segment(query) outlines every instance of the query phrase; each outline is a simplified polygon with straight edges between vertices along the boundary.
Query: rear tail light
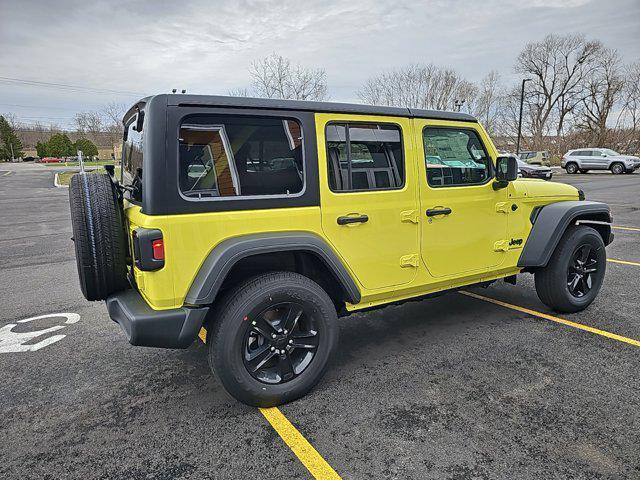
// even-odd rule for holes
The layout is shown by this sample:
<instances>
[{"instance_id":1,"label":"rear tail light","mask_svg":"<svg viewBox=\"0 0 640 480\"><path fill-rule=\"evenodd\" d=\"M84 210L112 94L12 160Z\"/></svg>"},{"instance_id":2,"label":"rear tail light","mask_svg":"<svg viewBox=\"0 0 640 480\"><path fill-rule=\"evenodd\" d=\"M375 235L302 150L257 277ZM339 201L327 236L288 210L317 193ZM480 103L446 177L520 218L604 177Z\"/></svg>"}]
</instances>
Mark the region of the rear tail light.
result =
<instances>
[{"instance_id":1,"label":"rear tail light","mask_svg":"<svg viewBox=\"0 0 640 480\"><path fill-rule=\"evenodd\" d=\"M157 239L159 240L154 240L152 243L152 255L154 260L164 260L164 248L163 239Z\"/></svg>"},{"instance_id":2,"label":"rear tail light","mask_svg":"<svg viewBox=\"0 0 640 480\"><path fill-rule=\"evenodd\" d=\"M133 245L135 266L140 270L145 271L153 271L164 267L165 257L164 245L162 232L157 229L136 228L133 233Z\"/></svg>"}]
</instances>

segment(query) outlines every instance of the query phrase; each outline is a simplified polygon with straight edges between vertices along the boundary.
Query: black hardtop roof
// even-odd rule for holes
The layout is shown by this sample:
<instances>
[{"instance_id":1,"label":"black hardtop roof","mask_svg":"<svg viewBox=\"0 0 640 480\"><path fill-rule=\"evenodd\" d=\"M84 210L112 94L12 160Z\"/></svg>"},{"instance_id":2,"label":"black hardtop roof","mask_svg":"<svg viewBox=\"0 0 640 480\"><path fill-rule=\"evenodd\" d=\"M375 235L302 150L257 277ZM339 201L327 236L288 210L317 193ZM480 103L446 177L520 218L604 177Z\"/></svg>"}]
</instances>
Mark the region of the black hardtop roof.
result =
<instances>
[{"instance_id":1,"label":"black hardtop roof","mask_svg":"<svg viewBox=\"0 0 640 480\"><path fill-rule=\"evenodd\" d=\"M289 100L258 98L205 95L173 94L162 94L140 100L137 105L144 104L165 96L168 106L196 106L227 107L261 109L305 111L309 112L359 114L395 116L400 117L477 122L476 118L468 114L456 112L396 107L377 106L361 104Z\"/></svg>"}]
</instances>

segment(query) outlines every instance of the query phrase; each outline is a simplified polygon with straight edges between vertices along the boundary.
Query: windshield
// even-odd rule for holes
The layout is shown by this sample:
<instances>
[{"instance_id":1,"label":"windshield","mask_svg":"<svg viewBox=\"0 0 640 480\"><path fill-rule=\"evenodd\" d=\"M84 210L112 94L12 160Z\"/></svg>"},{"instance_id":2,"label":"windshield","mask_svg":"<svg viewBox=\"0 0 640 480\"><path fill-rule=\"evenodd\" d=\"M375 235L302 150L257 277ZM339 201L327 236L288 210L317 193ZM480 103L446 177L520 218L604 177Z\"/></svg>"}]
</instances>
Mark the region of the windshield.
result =
<instances>
[{"instance_id":1,"label":"windshield","mask_svg":"<svg viewBox=\"0 0 640 480\"><path fill-rule=\"evenodd\" d=\"M617 152L613 150L609 149L602 149L602 153L603 153L609 156L618 156L621 155Z\"/></svg>"}]
</instances>

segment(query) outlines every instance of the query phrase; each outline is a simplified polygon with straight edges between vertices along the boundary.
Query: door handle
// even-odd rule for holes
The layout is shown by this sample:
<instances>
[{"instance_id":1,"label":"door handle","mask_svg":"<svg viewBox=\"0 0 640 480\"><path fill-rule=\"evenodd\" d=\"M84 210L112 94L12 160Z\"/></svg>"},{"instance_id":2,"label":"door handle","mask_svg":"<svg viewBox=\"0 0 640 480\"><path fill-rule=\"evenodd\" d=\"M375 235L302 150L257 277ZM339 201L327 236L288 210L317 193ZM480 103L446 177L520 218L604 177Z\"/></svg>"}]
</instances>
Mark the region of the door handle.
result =
<instances>
[{"instance_id":1,"label":"door handle","mask_svg":"<svg viewBox=\"0 0 640 480\"><path fill-rule=\"evenodd\" d=\"M451 208L445 207L441 207L439 208L435 208L426 210L426 215L429 217L440 215L448 215L452 213L452 212Z\"/></svg>"},{"instance_id":2,"label":"door handle","mask_svg":"<svg viewBox=\"0 0 640 480\"><path fill-rule=\"evenodd\" d=\"M341 216L337 218L337 223L340 225L345 225L357 223L365 223L368 221L369 217L366 215L359 215L357 216Z\"/></svg>"}]
</instances>

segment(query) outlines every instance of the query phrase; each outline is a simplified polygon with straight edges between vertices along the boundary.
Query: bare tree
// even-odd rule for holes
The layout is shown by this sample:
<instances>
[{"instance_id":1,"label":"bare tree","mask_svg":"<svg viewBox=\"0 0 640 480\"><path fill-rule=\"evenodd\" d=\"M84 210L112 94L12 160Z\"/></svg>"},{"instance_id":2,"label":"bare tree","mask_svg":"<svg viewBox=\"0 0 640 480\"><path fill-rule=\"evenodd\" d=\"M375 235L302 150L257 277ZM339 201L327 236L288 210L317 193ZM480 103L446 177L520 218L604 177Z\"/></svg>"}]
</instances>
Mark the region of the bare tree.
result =
<instances>
[{"instance_id":1,"label":"bare tree","mask_svg":"<svg viewBox=\"0 0 640 480\"><path fill-rule=\"evenodd\" d=\"M228 94L231 96L238 97L251 97L251 94L248 88L235 88L230 90Z\"/></svg>"},{"instance_id":2,"label":"bare tree","mask_svg":"<svg viewBox=\"0 0 640 480\"><path fill-rule=\"evenodd\" d=\"M477 96L473 110L474 115L478 118L488 132L492 135L497 134L504 115L505 99L507 93L502 85L499 73L495 71L490 71L482 80L479 86Z\"/></svg>"},{"instance_id":3,"label":"bare tree","mask_svg":"<svg viewBox=\"0 0 640 480\"><path fill-rule=\"evenodd\" d=\"M431 64L427 65L414 64L397 70L385 72L375 77L368 79L358 92L358 96L363 102L376 105L445 110L452 110L456 108L456 101L460 102L464 101L463 108L468 111L472 110L477 92L475 85L461 77L457 72L451 69L444 69Z\"/></svg>"},{"instance_id":4,"label":"bare tree","mask_svg":"<svg viewBox=\"0 0 640 480\"><path fill-rule=\"evenodd\" d=\"M625 80L622 92L621 107L616 124L616 128L621 135L619 139L620 147L627 151L637 152L640 151L640 61L628 66L624 69L624 74Z\"/></svg>"},{"instance_id":5,"label":"bare tree","mask_svg":"<svg viewBox=\"0 0 640 480\"><path fill-rule=\"evenodd\" d=\"M104 124L103 133L109 143L113 146L118 144L122 140L123 134L123 117L127 110L127 106L123 103L112 102L103 107L102 114Z\"/></svg>"},{"instance_id":6,"label":"bare tree","mask_svg":"<svg viewBox=\"0 0 640 480\"><path fill-rule=\"evenodd\" d=\"M532 115L532 132L536 149L541 145L543 136L549 133L553 119L555 121L555 133L560 136L563 131L565 121L570 113L582 102L585 88L585 80L598 54L604 49L600 41L587 41L583 35L557 35L553 34L545 37L542 41L529 43L519 55L516 62L516 71L533 79L526 98L527 106Z\"/></svg>"},{"instance_id":7,"label":"bare tree","mask_svg":"<svg viewBox=\"0 0 640 480\"><path fill-rule=\"evenodd\" d=\"M327 98L326 72L322 69L312 69L303 67L298 64L292 64L290 60L274 53L267 57L252 63L250 70L253 92L256 96L261 97L280 99L309 100L321 101Z\"/></svg>"},{"instance_id":8,"label":"bare tree","mask_svg":"<svg viewBox=\"0 0 640 480\"><path fill-rule=\"evenodd\" d=\"M622 75L620 57L615 50L603 49L597 56L586 80L585 90L580 111L578 126L585 129L589 134L593 143L598 146L606 144L608 132L607 123L610 115L619 100L624 84Z\"/></svg>"},{"instance_id":9,"label":"bare tree","mask_svg":"<svg viewBox=\"0 0 640 480\"><path fill-rule=\"evenodd\" d=\"M100 133L103 129L104 123L101 115L97 112L79 112L75 114L74 121L76 128L76 130L80 133L95 135Z\"/></svg>"}]
</instances>

